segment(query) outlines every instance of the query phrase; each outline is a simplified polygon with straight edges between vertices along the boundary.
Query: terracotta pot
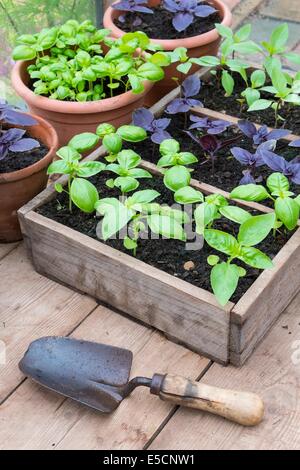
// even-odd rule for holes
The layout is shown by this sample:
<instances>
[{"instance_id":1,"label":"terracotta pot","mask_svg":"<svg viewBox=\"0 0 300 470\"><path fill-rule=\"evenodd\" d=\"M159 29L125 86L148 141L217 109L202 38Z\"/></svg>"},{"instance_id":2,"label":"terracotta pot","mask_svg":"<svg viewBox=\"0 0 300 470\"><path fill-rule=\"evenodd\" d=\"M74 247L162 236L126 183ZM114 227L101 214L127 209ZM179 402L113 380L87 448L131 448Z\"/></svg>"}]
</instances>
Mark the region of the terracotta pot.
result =
<instances>
[{"instance_id":1,"label":"terracotta pot","mask_svg":"<svg viewBox=\"0 0 300 470\"><path fill-rule=\"evenodd\" d=\"M92 102L69 102L57 100L52 100L46 97L36 95L28 88L29 78L27 71L27 67L30 62L20 61L14 67L12 73L12 83L15 90L19 96L21 96L28 105L31 112L47 120L54 128L58 134L59 146L63 146L67 144L72 137L83 132L94 132L99 124L106 122L113 124L118 127L124 124L129 124L132 119L132 112L139 107L143 106L145 97L153 87L153 83L148 81L144 82L145 90L142 94L134 94L130 91L115 97Z\"/></svg>"},{"instance_id":2,"label":"terracotta pot","mask_svg":"<svg viewBox=\"0 0 300 470\"><path fill-rule=\"evenodd\" d=\"M32 137L37 139L49 148L49 152L38 162L22 170L0 174L0 199L1 203L0 210L0 243L5 243L17 241L22 239L22 237L17 215L17 210L28 202L45 188L47 184L47 168L52 161L56 153L58 146L58 140L57 135L53 127L47 122L37 116L33 115L39 124L28 128L28 132Z\"/></svg>"},{"instance_id":3,"label":"terracotta pot","mask_svg":"<svg viewBox=\"0 0 300 470\"><path fill-rule=\"evenodd\" d=\"M221 39L216 29L214 29L206 33L197 36L181 39L173 39L169 40L161 39L151 39L151 41L161 45L165 51L171 51L179 47L184 47L188 49L188 56L198 58L205 55L217 55ZM177 77L180 83L187 77L176 71L176 63L165 69L165 77L161 82L157 83L150 93L147 96L145 102L150 107L177 86L172 77ZM114 24L114 20L119 17L122 12L109 7L105 12L103 21L104 27L110 29L114 38L121 38L125 33ZM222 0L208 0L219 12L222 18L222 24L229 27L232 23L232 15L228 6ZM153 0L148 2L149 6L155 6L161 3L161 0ZM195 66L190 70L189 75L196 72L200 67Z\"/></svg>"}]
</instances>

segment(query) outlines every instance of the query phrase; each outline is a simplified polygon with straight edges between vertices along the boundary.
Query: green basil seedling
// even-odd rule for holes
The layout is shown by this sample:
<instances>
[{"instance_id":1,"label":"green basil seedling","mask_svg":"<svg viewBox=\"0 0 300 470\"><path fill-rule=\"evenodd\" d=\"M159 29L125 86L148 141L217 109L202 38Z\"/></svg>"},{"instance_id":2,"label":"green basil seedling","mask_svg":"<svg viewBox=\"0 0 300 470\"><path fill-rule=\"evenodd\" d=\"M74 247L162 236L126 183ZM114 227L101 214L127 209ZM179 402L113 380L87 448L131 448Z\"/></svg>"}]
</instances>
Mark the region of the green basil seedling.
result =
<instances>
[{"instance_id":1,"label":"green basil seedling","mask_svg":"<svg viewBox=\"0 0 300 470\"><path fill-rule=\"evenodd\" d=\"M297 226L300 213L299 200L299 196L293 199L294 193L290 191L289 179L280 173L274 173L269 176L266 183L268 190L263 186L259 185L251 184L239 186L232 191L230 195L231 199L235 199L260 202L267 199L273 200L276 217L277 219L274 226L275 229L279 228L282 224L289 230L294 230Z\"/></svg>"},{"instance_id":2,"label":"green basil seedling","mask_svg":"<svg viewBox=\"0 0 300 470\"><path fill-rule=\"evenodd\" d=\"M196 230L198 234L203 235L206 228L211 227L214 221L220 219L221 215L220 210L228 206L228 202L224 196L217 194L211 194L213 195L206 196L203 202L199 204L194 212L194 217L196 225Z\"/></svg>"},{"instance_id":3,"label":"green basil seedling","mask_svg":"<svg viewBox=\"0 0 300 470\"><path fill-rule=\"evenodd\" d=\"M141 32L129 33L118 40L108 38L110 31L105 29L97 30L90 21L86 21L81 24L74 20L70 20L61 26L45 29L37 34L20 36L17 40L17 45L13 52L13 60L35 60L28 67L28 72L32 81L35 94L47 96L51 99L84 102L102 100L130 90L134 93L142 93L144 89L144 82L147 80L155 82L165 77L163 67L169 65L170 61L168 54L162 51L151 54L145 51L154 51L160 48L150 43L148 36Z\"/></svg>"},{"instance_id":4,"label":"green basil seedling","mask_svg":"<svg viewBox=\"0 0 300 470\"><path fill-rule=\"evenodd\" d=\"M205 240L210 247L226 255L228 258L226 262L221 261L219 257L215 255L208 257L208 263L213 267L211 273L211 285L214 293L217 299L222 306L226 305L236 290L240 278L246 275L245 269L231 262L237 259L242 261L247 265L259 269L270 269L273 265L272 260L265 254L254 246L262 242L268 235L273 228L276 220L275 213L270 213L251 217L241 224L237 238L225 232L212 229L206 229L204 233Z\"/></svg>"},{"instance_id":5,"label":"green basil seedling","mask_svg":"<svg viewBox=\"0 0 300 470\"><path fill-rule=\"evenodd\" d=\"M115 198L107 198L99 200L95 206L98 213L103 216L102 225L102 237L105 241L117 234L129 224L128 231L129 235L124 238L124 245L126 249L133 251L135 257L141 232L145 231L147 224L153 233L158 234L167 238L185 241L187 238L182 224L189 222L189 218L185 212L173 209L167 206L162 206L153 202L160 194L154 190L143 190L135 193L130 197L126 198L121 202Z\"/></svg>"},{"instance_id":6,"label":"green basil seedling","mask_svg":"<svg viewBox=\"0 0 300 470\"><path fill-rule=\"evenodd\" d=\"M99 125L96 131L96 133L102 140L104 146L108 152L106 159L109 163L113 163L116 161L118 153L122 150L123 145L123 141L135 143L145 140L147 137L147 132L141 127L130 125L121 126L117 131L116 128L110 124L104 123Z\"/></svg>"},{"instance_id":7,"label":"green basil seedling","mask_svg":"<svg viewBox=\"0 0 300 470\"><path fill-rule=\"evenodd\" d=\"M85 213L93 213L95 204L100 197L96 188L91 182L86 179L99 173L105 169L105 165L101 162L87 161L89 162L79 162L82 156L74 147L84 149L89 148L93 139L87 137L87 133L77 136L70 141L69 145L58 150L57 155L60 159L53 162L48 168L47 174L61 174L68 175L68 180L67 191L59 182L55 186L58 193L67 192L69 199L69 211L72 212L72 202Z\"/></svg>"},{"instance_id":8,"label":"green basil seedling","mask_svg":"<svg viewBox=\"0 0 300 470\"><path fill-rule=\"evenodd\" d=\"M182 188L189 186L191 179L191 170L186 168L186 166L197 162L198 160L196 156L189 152L180 152L180 145L175 139L165 139L160 145L160 152L162 156L156 165L160 168L169 168L164 171L164 183L167 188L175 192Z\"/></svg>"},{"instance_id":9,"label":"green basil seedling","mask_svg":"<svg viewBox=\"0 0 300 470\"><path fill-rule=\"evenodd\" d=\"M141 161L141 157L136 153L132 150L124 150L117 154L117 163L112 163L106 166L106 170L114 173L119 176L115 179L111 179L106 182L107 186L111 188L116 187L120 189L123 194L136 190L139 186L138 179L145 178L152 178L152 175L148 171L141 168L137 168Z\"/></svg>"}]
</instances>

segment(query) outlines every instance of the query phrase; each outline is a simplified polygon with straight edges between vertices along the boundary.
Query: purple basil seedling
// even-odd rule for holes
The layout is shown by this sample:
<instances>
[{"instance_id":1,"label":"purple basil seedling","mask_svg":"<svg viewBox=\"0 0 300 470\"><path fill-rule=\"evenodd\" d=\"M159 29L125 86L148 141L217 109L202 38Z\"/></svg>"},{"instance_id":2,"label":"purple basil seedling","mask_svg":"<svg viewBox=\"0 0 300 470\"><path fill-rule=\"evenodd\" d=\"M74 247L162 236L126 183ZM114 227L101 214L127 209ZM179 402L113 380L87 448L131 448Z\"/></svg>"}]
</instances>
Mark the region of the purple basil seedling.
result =
<instances>
[{"instance_id":1,"label":"purple basil seedling","mask_svg":"<svg viewBox=\"0 0 300 470\"><path fill-rule=\"evenodd\" d=\"M198 2L198 0L164 0L163 4L164 8L174 14L172 22L173 26L176 30L176 31L181 32L185 30L192 24L196 17L207 17L217 11L214 8L208 5L203 5L202 2Z\"/></svg>"},{"instance_id":2,"label":"purple basil seedling","mask_svg":"<svg viewBox=\"0 0 300 470\"><path fill-rule=\"evenodd\" d=\"M290 131L285 129L276 129L269 131L266 125L261 126L258 130L253 123L246 120L239 120L238 125L239 129L249 138L253 140L254 146L258 146L263 143L271 140L276 141L285 137L290 134Z\"/></svg>"},{"instance_id":3,"label":"purple basil seedling","mask_svg":"<svg viewBox=\"0 0 300 470\"><path fill-rule=\"evenodd\" d=\"M39 142L35 139L23 137L26 132L25 130L16 128L11 128L5 131L2 127L3 124L23 126L30 126L38 124L33 118L17 111L7 104L1 101L0 102L0 160L3 160L7 156L9 151L16 152L24 152L29 151L40 146Z\"/></svg>"},{"instance_id":4,"label":"purple basil seedling","mask_svg":"<svg viewBox=\"0 0 300 470\"><path fill-rule=\"evenodd\" d=\"M214 173L215 167L215 161L217 157L219 151L223 148L235 142L240 137L236 137L229 139L223 140L223 141L219 139L214 135L195 136L192 132L186 131L187 135L189 135L194 141L200 145L203 150L208 161L212 161L212 170Z\"/></svg>"},{"instance_id":5,"label":"purple basil seedling","mask_svg":"<svg viewBox=\"0 0 300 470\"><path fill-rule=\"evenodd\" d=\"M203 131L205 131L207 134L216 135L223 133L227 128L231 126L231 123L228 122L224 120L211 120L207 117L201 118L200 117L195 115L190 115L190 119L193 123L189 128L190 130L195 129Z\"/></svg>"},{"instance_id":6,"label":"purple basil seedling","mask_svg":"<svg viewBox=\"0 0 300 470\"><path fill-rule=\"evenodd\" d=\"M254 184L258 181L254 179L253 173L254 169L263 166L265 163L260 153L259 149L253 154L246 150L238 147L231 148L231 153L238 162L247 167L247 169L243 171L243 175L244 175L239 184L242 185L254 183Z\"/></svg>"},{"instance_id":7,"label":"purple basil seedling","mask_svg":"<svg viewBox=\"0 0 300 470\"><path fill-rule=\"evenodd\" d=\"M300 139L298 139L294 141L289 144L290 148L291 147L299 148L300 146Z\"/></svg>"},{"instance_id":8,"label":"purple basil seedling","mask_svg":"<svg viewBox=\"0 0 300 470\"><path fill-rule=\"evenodd\" d=\"M201 87L201 83L200 78L196 75L191 75L184 80L181 87L181 97L173 100L168 106L166 110L167 113L172 114L183 113L187 113L191 108L195 106L199 106L203 107L203 103L199 100L192 98L199 94Z\"/></svg>"},{"instance_id":9,"label":"purple basil seedling","mask_svg":"<svg viewBox=\"0 0 300 470\"><path fill-rule=\"evenodd\" d=\"M154 115L146 108L140 108L133 113L133 124L137 126L142 127L143 129L151 134L151 139L153 143L160 144L167 139L171 139L170 134L166 130L171 123L171 119L166 118L156 119Z\"/></svg>"}]
</instances>

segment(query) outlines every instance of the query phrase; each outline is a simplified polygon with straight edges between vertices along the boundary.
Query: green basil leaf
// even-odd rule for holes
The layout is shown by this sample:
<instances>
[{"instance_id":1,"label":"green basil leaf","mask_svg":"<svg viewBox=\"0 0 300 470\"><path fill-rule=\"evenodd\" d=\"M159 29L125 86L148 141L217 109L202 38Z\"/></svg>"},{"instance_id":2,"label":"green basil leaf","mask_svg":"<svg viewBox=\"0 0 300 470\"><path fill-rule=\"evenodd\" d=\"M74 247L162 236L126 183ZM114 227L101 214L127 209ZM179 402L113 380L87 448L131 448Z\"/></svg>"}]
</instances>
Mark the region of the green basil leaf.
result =
<instances>
[{"instance_id":1,"label":"green basil leaf","mask_svg":"<svg viewBox=\"0 0 300 470\"><path fill-rule=\"evenodd\" d=\"M114 154L118 154L122 149L122 139L118 134L114 133L113 134L109 134L104 136L102 142L105 147L110 153Z\"/></svg>"},{"instance_id":2,"label":"green basil leaf","mask_svg":"<svg viewBox=\"0 0 300 470\"><path fill-rule=\"evenodd\" d=\"M198 161L197 157L193 154L189 152L180 152L178 155L178 163L181 165L187 165L192 164L198 162Z\"/></svg>"},{"instance_id":3,"label":"green basil leaf","mask_svg":"<svg viewBox=\"0 0 300 470\"><path fill-rule=\"evenodd\" d=\"M239 245L236 239L231 235L225 232L213 229L206 229L204 233L204 237L209 246L217 250L230 256L235 256L239 251Z\"/></svg>"},{"instance_id":4,"label":"green basil leaf","mask_svg":"<svg viewBox=\"0 0 300 470\"><path fill-rule=\"evenodd\" d=\"M219 256L215 255L210 255L209 257L208 255L207 261L210 266L214 266L218 264L220 260Z\"/></svg>"},{"instance_id":5,"label":"green basil leaf","mask_svg":"<svg viewBox=\"0 0 300 470\"><path fill-rule=\"evenodd\" d=\"M115 127L112 125L108 123L104 123L102 124L101 124L97 127L96 134L102 139L107 135L114 134L116 131Z\"/></svg>"},{"instance_id":6,"label":"green basil leaf","mask_svg":"<svg viewBox=\"0 0 300 470\"><path fill-rule=\"evenodd\" d=\"M250 88L248 88L242 92L242 97L243 95L246 99L248 107L250 107L252 104L260 99L260 93L258 90Z\"/></svg>"},{"instance_id":7,"label":"green basil leaf","mask_svg":"<svg viewBox=\"0 0 300 470\"><path fill-rule=\"evenodd\" d=\"M81 155L73 148L68 146L67 146L60 148L57 152L57 156L63 160L64 160L67 162L71 162L78 161L81 159Z\"/></svg>"},{"instance_id":8,"label":"green basil leaf","mask_svg":"<svg viewBox=\"0 0 300 470\"><path fill-rule=\"evenodd\" d=\"M214 266L211 272L211 285L214 293L220 305L225 306L235 292L238 285L239 277L239 273L238 268L236 265L223 262Z\"/></svg>"},{"instance_id":9,"label":"green basil leaf","mask_svg":"<svg viewBox=\"0 0 300 470\"><path fill-rule=\"evenodd\" d=\"M47 170L47 174L49 175L54 174L69 174L70 172L70 168L67 162L63 160L57 160L50 164Z\"/></svg>"},{"instance_id":10,"label":"green basil leaf","mask_svg":"<svg viewBox=\"0 0 300 470\"><path fill-rule=\"evenodd\" d=\"M273 267L273 264L271 259L265 254L259 250L255 248L251 247L242 247L239 255L238 258L243 261L250 266L259 269L268 269Z\"/></svg>"},{"instance_id":11,"label":"green basil leaf","mask_svg":"<svg viewBox=\"0 0 300 470\"><path fill-rule=\"evenodd\" d=\"M105 198L96 203L95 208L100 215L104 215L104 219L102 221L102 236L105 241L109 239L120 231L124 227L125 227L135 214L133 211L125 207L118 199L114 198Z\"/></svg>"},{"instance_id":12,"label":"green basil leaf","mask_svg":"<svg viewBox=\"0 0 300 470\"><path fill-rule=\"evenodd\" d=\"M156 214L152 214L147 217L147 221L152 232L156 234L159 234L169 239L175 239L183 241L186 241L186 235L182 226L175 218L164 215Z\"/></svg>"},{"instance_id":13,"label":"green basil leaf","mask_svg":"<svg viewBox=\"0 0 300 470\"><path fill-rule=\"evenodd\" d=\"M135 178L127 176L128 177L119 177L114 181L114 185L120 189L122 193L127 193L133 191L134 191L139 187L139 183Z\"/></svg>"},{"instance_id":14,"label":"green basil leaf","mask_svg":"<svg viewBox=\"0 0 300 470\"><path fill-rule=\"evenodd\" d=\"M272 101L270 100L263 99L259 99L253 103L248 109L249 112L263 110L268 108L272 105Z\"/></svg>"},{"instance_id":15,"label":"green basil leaf","mask_svg":"<svg viewBox=\"0 0 300 470\"><path fill-rule=\"evenodd\" d=\"M191 180L191 175L189 171L186 167L177 165L176 165L169 169L165 172L164 181L165 186L172 191L176 192L180 189L189 185Z\"/></svg>"},{"instance_id":16,"label":"green basil leaf","mask_svg":"<svg viewBox=\"0 0 300 470\"><path fill-rule=\"evenodd\" d=\"M117 131L117 134L125 141L134 143L142 141L146 139L147 137L147 132L142 128L137 126L131 125L125 125L120 127Z\"/></svg>"},{"instance_id":17,"label":"green basil leaf","mask_svg":"<svg viewBox=\"0 0 300 470\"><path fill-rule=\"evenodd\" d=\"M278 219L283 222L283 223L288 230L293 230L297 225L299 217L299 206L296 201L288 197L282 198L280 197L275 200L275 212Z\"/></svg>"},{"instance_id":18,"label":"green basil leaf","mask_svg":"<svg viewBox=\"0 0 300 470\"><path fill-rule=\"evenodd\" d=\"M285 191L289 191L290 186L288 178L280 173L277 172L272 174L267 178L266 184L271 193L275 191L279 193Z\"/></svg>"},{"instance_id":19,"label":"green basil leaf","mask_svg":"<svg viewBox=\"0 0 300 470\"><path fill-rule=\"evenodd\" d=\"M176 165L177 159L176 154L167 154L160 158L158 162L157 163L158 168L162 168Z\"/></svg>"},{"instance_id":20,"label":"green basil leaf","mask_svg":"<svg viewBox=\"0 0 300 470\"><path fill-rule=\"evenodd\" d=\"M152 178L152 174L146 170L145 170L141 168L136 168L128 170L128 176L130 176L137 179L144 178Z\"/></svg>"},{"instance_id":21,"label":"green basil leaf","mask_svg":"<svg viewBox=\"0 0 300 470\"><path fill-rule=\"evenodd\" d=\"M95 162L91 161L89 162L84 162L80 164L79 163L79 168L77 171L77 176L81 177L86 178L93 176L99 173L105 169L105 164L101 162Z\"/></svg>"},{"instance_id":22,"label":"green basil leaf","mask_svg":"<svg viewBox=\"0 0 300 470\"><path fill-rule=\"evenodd\" d=\"M223 70L222 75L221 81L227 97L232 95L232 91L233 93L235 83L233 78L228 71Z\"/></svg>"},{"instance_id":23,"label":"green basil leaf","mask_svg":"<svg viewBox=\"0 0 300 470\"><path fill-rule=\"evenodd\" d=\"M218 208L223 207L228 205L228 201L227 200L223 195L217 194L211 194L213 195L206 196L205 200L207 203L215 205Z\"/></svg>"},{"instance_id":24,"label":"green basil leaf","mask_svg":"<svg viewBox=\"0 0 300 470\"><path fill-rule=\"evenodd\" d=\"M28 45L19 45L14 48L12 55L13 59L13 60L17 61L22 60L31 60L35 58L36 56L36 52L35 48L31 47Z\"/></svg>"},{"instance_id":25,"label":"green basil leaf","mask_svg":"<svg viewBox=\"0 0 300 470\"><path fill-rule=\"evenodd\" d=\"M81 153L90 150L96 146L100 140L98 135L88 132L84 132L86 133L79 134L73 137L67 145L73 148L77 151Z\"/></svg>"},{"instance_id":26,"label":"green basil leaf","mask_svg":"<svg viewBox=\"0 0 300 470\"><path fill-rule=\"evenodd\" d=\"M151 202L161 195L161 194L154 190L143 190L135 193L130 197L128 198L126 202L126 206L130 208L135 206L137 204L146 204Z\"/></svg>"},{"instance_id":27,"label":"green basil leaf","mask_svg":"<svg viewBox=\"0 0 300 470\"><path fill-rule=\"evenodd\" d=\"M166 155L172 155L177 154L180 150L180 146L179 142L174 139L166 139L160 144L160 148L159 148L161 155L165 156Z\"/></svg>"},{"instance_id":28,"label":"green basil leaf","mask_svg":"<svg viewBox=\"0 0 300 470\"><path fill-rule=\"evenodd\" d=\"M243 185L236 188L229 194L232 199L236 199L248 201L254 201L259 202L269 198L270 196L266 189L262 186L260 185L250 184L246 184L248 185Z\"/></svg>"},{"instance_id":29,"label":"green basil leaf","mask_svg":"<svg viewBox=\"0 0 300 470\"><path fill-rule=\"evenodd\" d=\"M242 224L239 231L238 238L239 243L247 247L256 245L263 241L268 235L273 228L276 221L275 213L266 214L255 216L253 216Z\"/></svg>"},{"instance_id":30,"label":"green basil leaf","mask_svg":"<svg viewBox=\"0 0 300 470\"><path fill-rule=\"evenodd\" d=\"M73 202L78 208L84 212L88 213L92 213L95 209L95 205L99 199L99 194L96 188L92 183L87 180L80 178L75 178L72 183L71 188L70 195Z\"/></svg>"},{"instance_id":31,"label":"green basil leaf","mask_svg":"<svg viewBox=\"0 0 300 470\"><path fill-rule=\"evenodd\" d=\"M207 203L208 202L204 202L204 203L199 205L194 212L194 217L196 224L196 232L203 236L205 228L217 218L218 214L218 210L216 205Z\"/></svg>"},{"instance_id":32,"label":"green basil leaf","mask_svg":"<svg viewBox=\"0 0 300 470\"><path fill-rule=\"evenodd\" d=\"M200 58L191 58L192 62L200 66L209 67L214 67L220 65L220 59L219 59L215 56L204 56Z\"/></svg>"},{"instance_id":33,"label":"green basil leaf","mask_svg":"<svg viewBox=\"0 0 300 470\"><path fill-rule=\"evenodd\" d=\"M179 72L185 75L189 72L192 66L192 63L190 62L185 62L187 63L182 63L180 64L176 67Z\"/></svg>"},{"instance_id":34,"label":"green basil leaf","mask_svg":"<svg viewBox=\"0 0 300 470\"><path fill-rule=\"evenodd\" d=\"M149 62L147 62L138 68L138 75L142 78L147 80L154 81L154 82L162 80L164 77L164 73L163 69L159 66L153 63Z\"/></svg>"},{"instance_id":35,"label":"green basil leaf","mask_svg":"<svg viewBox=\"0 0 300 470\"><path fill-rule=\"evenodd\" d=\"M121 167L125 169L130 169L134 168L141 162L141 158L137 153L132 150L123 150L118 154L118 158L117 159Z\"/></svg>"},{"instance_id":36,"label":"green basil leaf","mask_svg":"<svg viewBox=\"0 0 300 470\"><path fill-rule=\"evenodd\" d=\"M124 239L123 243L125 248L128 250L134 250L136 249L138 245L137 241L133 240L130 238L126 236Z\"/></svg>"},{"instance_id":37,"label":"green basil leaf","mask_svg":"<svg viewBox=\"0 0 300 470\"><path fill-rule=\"evenodd\" d=\"M204 197L203 194L199 191L190 186L187 186L182 188L175 192L174 198L176 203L183 204L191 204L204 201Z\"/></svg>"},{"instance_id":38,"label":"green basil leaf","mask_svg":"<svg viewBox=\"0 0 300 470\"><path fill-rule=\"evenodd\" d=\"M244 42L234 44L232 48L233 48L233 50L242 54L254 54L262 52L262 50L260 46L253 41L249 40Z\"/></svg>"},{"instance_id":39,"label":"green basil leaf","mask_svg":"<svg viewBox=\"0 0 300 470\"><path fill-rule=\"evenodd\" d=\"M239 42L244 41L250 36L252 28L252 26L251 24L247 24L243 26L240 29L234 33L234 40Z\"/></svg>"},{"instance_id":40,"label":"green basil leaf","mask_svg":"<svg viewBox=\"0 0 300 470\"><path fill-rule=\"evenodd\" d=\"M128 76L129 82L131 87L132 93L137 94L143 93L145 89L144 86L143 82L136 74L130 73Z\"/></svg>"},{"instance_id":41,"label":"green basil leaf","mask_svg":"<svg viewBox=\"0 0 300 470\"><path fill-rule=\"evenodd\" d=\"M280 51L283 46L285 46L286 43L288 39L289 33L289 31L287 23L282 23L277 27L273 30L270 39L270 43L272 47L273 51L273 53Z\"/></svg>"},{"instance_id":42,"label":"green basil leaf","mask_svg":"<svg viewBox=\"0 0 300 470\"><path fill-rule=\"evenodd\" d=\"M251 84L253 88L258 88L262 87L265 83L266 79L266 73L262 70L255 70L251 75Z\"/></svg>"},{"instance_id":43,"label":"green basil leaf","mask_svg":"<svg viewBox=\"0 0 300 470\"><path fill-rule=\"evenodd\" d=\"M172 209L171 207L167 206L160 206L159 212L161 215L165 215L176 220L181 223L189 223L190 221L190 219L188 215L184 210L178 209Z\"/></svg>"},{"instance_id":44,"label":"green basil leaf","mask_svg":"<svg viewBox=\"0 0 300 470\"><path fill-rule=\"evenodd\" d=\"M224 206L226 207L221 207L219 210L222 215L228 219L239 224L243 224L246 221L252 218L252 215L248 212L247 211L236 206Z\"/></svg>"}]
</instances>

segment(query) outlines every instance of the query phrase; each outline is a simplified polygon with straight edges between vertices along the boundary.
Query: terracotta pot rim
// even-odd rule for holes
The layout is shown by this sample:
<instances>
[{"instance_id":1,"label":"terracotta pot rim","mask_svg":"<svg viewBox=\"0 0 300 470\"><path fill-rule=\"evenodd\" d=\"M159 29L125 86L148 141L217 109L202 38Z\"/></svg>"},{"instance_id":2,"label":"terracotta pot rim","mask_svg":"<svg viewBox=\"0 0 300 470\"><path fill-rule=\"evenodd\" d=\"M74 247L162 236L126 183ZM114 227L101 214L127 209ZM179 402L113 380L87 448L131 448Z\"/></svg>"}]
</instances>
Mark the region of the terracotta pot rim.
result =
<instances>
[{"instance_id":1,"label":"terracotta pot rim","mask_svg":"<svg viewBox=\"0 0 300 470\"><path fill-rule=\"evenodd\" d=\"M151 39L151 42L161 45L165 51L175 50L178 47L183 47L190 49L208 44L215 41L220 38L216 28L215 28L208 32L187 38L177 39ZM103 23L105 28L111 29L113 37L120 38L126 33L120 29L115 25L113 20L121 14L121 12L110 7L108 7L104 14ZM208 0L216 6L223 18L221 24L226 26L230 26L232 22L232 13L228 6L221 0Z\"/></svg>"},{"instance_id":2,"label":"terracotta pot rim","mask_svg":"<svg viewBox=\"0 0 300 470\"><path fill-rule=\"evenodd\" d=\"M143 93L138 94L134 94L131 90L115 97L96 101L83 103L79 102L69 102L58 100L52 100L47 97L37 95L27 87L22 78L22 73L30 62L28 61L19 61L14 65L11 76L12 84L16 92L28 103L37 108L58 113L67 114L89 114L105 112L124 107L136 101L147 94L154 85L154 83L145 79L144 84L145 89Z\"/></svg>"},{"instance_id":3,"label":"terracotta pot rim","mask_svg":"<svg viewBox=\"0 0 300 470\"><path fill-rule=\"evenodd\" d=\"M0 184L15 182L27 178L32 175L39 172L51 163L54 156L58 148L58 137L56 132L54 128L44 119L34 114L28 113L23 113L29 115L35 119L38 123L37 127L40 126L47 130L48 134L50 135L51 145L49 149L47 154L41 159L37 162L23 169L6 173L0 174ZM45 144L44 139L38 138L40 140ZM32 126L28 128L29 132L31 128L36 126Z\"/></svg>"}]
</instances>

